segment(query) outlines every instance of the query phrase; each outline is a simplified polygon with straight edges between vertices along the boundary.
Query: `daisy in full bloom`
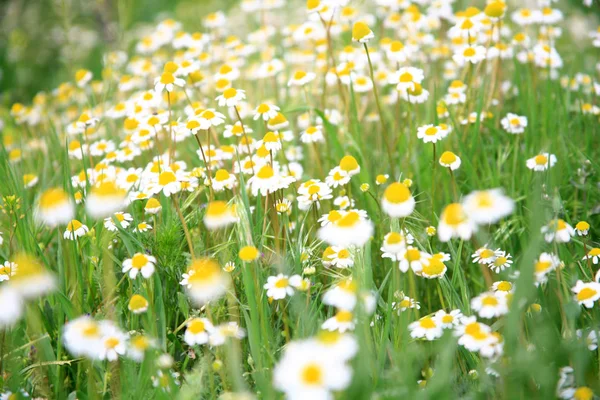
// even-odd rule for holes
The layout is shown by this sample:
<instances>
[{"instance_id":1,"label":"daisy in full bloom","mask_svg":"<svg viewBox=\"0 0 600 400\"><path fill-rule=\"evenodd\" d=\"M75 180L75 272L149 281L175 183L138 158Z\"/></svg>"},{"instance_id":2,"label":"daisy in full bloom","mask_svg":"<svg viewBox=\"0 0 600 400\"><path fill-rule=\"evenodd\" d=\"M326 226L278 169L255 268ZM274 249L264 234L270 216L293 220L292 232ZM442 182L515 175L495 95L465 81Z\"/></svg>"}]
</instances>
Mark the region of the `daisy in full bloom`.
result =
<instances>
[{"instance_id":1,"label":"daisy in full bloom","mask_svg":"<svg viewBox=\"0 0 600 400\"><path fill-rule=\"evenodd\" d=\"M25 253L19 253L10 260L11 265L17 265L17 273L12 276L11 279L4 283L0 289L6 289L5 295L9 292L16 293L21 299L31 299L39 297L54 290L56 286L55 278L37 258ZM21 300L15 298L15 303L20 304Z\"/></svg>"},{"instance_id":2,"label":"daisy in full bloom","mask_svg":"<svg viewBox=\"0 0 600 400\"><path fill-rule=\"evenodd\" d=\"M476 316L464 317L461 320L461 324L456 327L455 334L459 337L458 344L463 346L470 351L479 351L484 346L493 341L491 328L487 325L476 321Z\"/></svg>"},{"instance_id":3,"label":"daisy in full bloom","mask_svg":"<svg viewBox=\"0 0 600 400\"><path fill-rule=\"evenodd\" d=\"M117 222L123 230L128 227L133 219L133 217L128 213L118 212L109 217L105 218L104 223L104 227L108 230L112 232L118 231Z\"/></svg>"},{"instance_id":4,"label":"daisy in full bloom","mask_svg":"<svg viewBox=\"0 0 600 400\"><path fill-rule=\"evenodd\" d=\"M504 195L502 189L491 189L482 191L475 191L466 196L463 202L463 207L471 220L478 224L492 224L509 215L514 211L514 201L508 197Z\"/></svg>"},{"instance_id":5,"label":"daisy in full bloom","mask_svg":"<svg viewBox=\"0 0 600 400\"><path fill-rule=\"evenodd\" d=\"M122 272L125 273L129 272L130 279L135 279L139 272L145 278L147 279L151 277L155 270L156 258L152 256L141 253L137 253L131 258L127 259L123 261L123 265Z\"/></svg>"},{"instance_id":6,"label":"daisy in full bloom","mask_svg":"<svg viewBox=\"0 0 600 400\"><path fill-rule=\"evenodd\" d=\"M103 334L98 351L98 360L104 360L113 361L117 360L119 356L125 355L127 349L126 344L128 338L127 335L118 328L111 324L102 328Z\"/></svg>"},{"instance_id":7,"label":"daisy in full bloom","mask_svg":"<svg viewBox=\"0 0 600 400\"><path fill-rule=\"evenodd\" d=\"M537 284L544 283L547 281L547 277L550 273L556 269L561 266L561 262L559 258L554 254L550 253L542 253L536 261L534 265L534 272Z\"/></svg>"},{"instance_id":8,"label":"daisy in full bloom","mask_svg":"<svg viewBox=\"0 0 600 400\"><path fill-rule=\"evenodd\" d=\"M186 330L184 336L184 340L187 344L191 346L198 345L202 345L208 343L210 333L214 330L214 326L208 319L204 318L193 318L187 322L186 326Z\"/></svg>"},{"instance_id":9,"label":"daisy in full bloom","mask_svg":"<svg viewBox=\"0 0 600 400\"><path fill-rule=\"evenodd\" d=\"M315 143L324 142L325 139L323 133L323 128L319 125L315 126L309 126L301 133L300 140L304 143Z\"/></svg>"},{"instance_id":10,"label":"daisy in full bloom","mask_svg":"<svg viewBox=\"0 0 600 400\"><path fill-rule=\"evenodd\" d=\"M228 338L241 339L245 337L246 333L244 329L239 326L237 322L231 321L215 326L209 337L209 344L212 346L220 346L226 343Z\"/></svg>"},{"instance_id":11,"label":"daisy in full bloom","mask_svg":"<svg viewBox=\"0 0 600 400\"><path fill-rule=\"evenodd\" d=\"M513 262L511 258L512 256L504 251L500 250L495 250L494 260L486 264L495 272L498 273L502 271L507 268L510 268Z\"/></svg>"},{"instance_id":12,"label":"daisy in full bloom","mask_svg":"<svg viewBox=\"0 0 600 400\"><path fill-rule=\"evenodd\" d=\"M268 121L273 118L277 116L280 109L278 106L272 104L266 103L261 103L254 111L254 115L253 119L256 120L260 118L264 121Z\"/></svg>"},{"instance_id":13,"label":"daisy in full bloom","mask_svg":"<svg viewBox=\"0 0 600 400\"><path fill-rule=\"evenodd\" d=\"M36 217L39 221L53 227L62 224L66 224L74 218L74 207L73 202L62 188L53 188L43 192L38 201L36 211Z\"/></svg>"},{"instance_id":14,"label":"daisy in full bloom","mask_svg":"<svg viewBox=\"0 0 600 400\"><path fill-rule=\"evenodd\" d=\"M338 331L342 333L349 330L353 330L355 326L355 321L354 316L352 312L347 310L338 310L334 316L330 318L323 322L321 326L322 329L330 331Z\"/></svg>"},{"instance_id":15,"label":"daisy in full bloom","mask_svg":"<svg viewBox=\"0 0 600 400\"><path fill-rule=\"evenodd\" d=\"M557 160L556 156L554 154L546 153L540 153L534 157L527 160L526 163L527 168L531 169L535 171L544 171L552 167L556 164Z\"/></svg>"},{"instance_id":16,"label":"daisy in full bloom","mask_svg":"<svg viewBox=\"0 0 600 400\"><path fill-rule=\"evenodd\" d=\"M462 317L462 312L459 309L453 310L449 313L443 310L439 310L434 314L434 318L441 327L445 329L454 328L459 324Z\"/></svg>"},{"instance_id":17,"label":"daisy in full bloom","mask_svg":"<svg viewBox=\"0 0 600 400\"><path fill-rule=\"evenodd\" d=\"M519 134L524 132L527 125L527 117L516 115L517 114L508 113L501 121L502 126L508 133L515 134Z\"/></svg>"},{"instance_id":18,"label":"daisy in full bloom","mask_svg":"<svg viewBox=\"0 0 600 400\"><path fill-rule=\"evenodd\" d=\"M65 231L63 235L64 238L70 240L74 240L85 235L90 229L75 218L68 223Z\"/></svg>"},{"instance_id":19,"label":"daisy in full bloom","mask_svg":"<svg viewBox=\"0 0 600 400\"><path fill-rule=\"evenodd\" d=\"M365 213L360 210L350 210L348 211L340 211L340 217L331 224L321 227L318 231L318 237L322 240L333 246L340 246L345 247L352 246L361 247L370 239L373 232L373 223L367 218Z\"/></svg>"},{"instance_id":20,"label":"daisy in full bloom","mask_svg":"<svg viewBox=\"0 0 600 400\"><path fill-rule=\"evenodd\" d=\"M436 318L430 316L426 316L416 321L411 323L408 328L409 328L411 337L421 339L425 339L431 341L441 337L443 333L443 329L441 325Z\"/></svg>"},{"instance_id":21,"label":"daisy in full bloom","mask_svg":"<svg viewBox=\"0 0 600 400\"><path fill-rule=\"evenodd\" d=\"M93 218L103 218L119 211L125 206L126 191L117 186L113 181L105 180L93 187L86 199L85 203L87 213Z\"/></svg>"},{"instance_id":22,"label":"daisy in full bloom","mask_svg":"<svg viewBox=\"0 0 600 400\"><path fill-rule=\"evenodd\" d=\"M497 256L495 251L489 248L487 244L482 247L476 250L476 252L472 255L473 263L488 264L493 263Z\"/></svg>"},{"instance_id":23,"label":"daisy in full bloom","mask_svg":"<svg viewBox=\"0 0 600 400\"><path fill-rule=\"evenodd\" d=\"M224 90L222 94L218 96L215 100L217 101L219 106L235 107L239 105L241 101L245 100L245 91L240 89L236 89L231 87L225 90Z\"/></svg>"},{"instance_id":24,"label":"daisy in full bloom","mask_svg":"<svg viewBox=\"0 0 600 400\"><path fill-rule=\"evenodd\" d=\"M439 278L444 276L447 270L447 268L444 262L446 259L443 253L439 254L434 254L427 258L423 264L422 268L418 275L428 279L432 279Z\"/></svg>"},{"instance_id":25,"label":"daisy in full bloom","mask_svg":"<svg viewBox=\"0 0 600 400\"><path fill-rule=\"evenodd\" d=\"M476 45L472 46L470 45L464 47L460 49L454 54L453 59L460 67L468 63L475 64L479 63L486 58L486 48L480 45Z\"/></svg>"},{"instance_id":26,"label":"daisy in full bloom","mask_svg":"<svg viewBox=\"0 0 600 400\"><path fill-rule=\"evenodd\" d=\"M428 253L420 251L419 249L415 247L409 246L402 252L399 258L399 268L404 274L410 269L417 273L422 271L424 263L427 263L430 256Z\"/></svg>"},{"instance_id":27,"label":"daisy in full bloom","mask_svg":"<svg viewBox=\"0 0 600 400\"><path fill-rule=\"evenodd\" d=\"M417 137L423 140L424 143L435 143L440 140L444 138L445 133L439 126L435 126L430 124L419 127L417 130Z\"/></svg>"},{"instance_id":28,"label":"daisy in full bloom","mask_svg":"<svg viewBox=\"0 0 600 400\"><path fill-rule=\"evenodd\" d=\"M444 167L449 168L453 171L459 168L461 164L461 159L454 153L450 151L445 151L441 156L439 160L440 165Z\"/></svg>"},{"instance_id":29,"label":"daisy in full bloom","mask_svg":"<svg viewBox=\"0 0 600 400\"><path fill-rule=\"evenodd\" d=\"M351 279L343 280L326 291L323 297L323 303L343 310L353 310L357 302L357 295L358 287L355 281Z\"/></svg>"},{"instance_id":30,"label":"daisy in full bloom","mask_svg":"<svg viewBox=\"0 0 600 400\"><path fill-rule=\"evenodd\" d=\"M393 73L389 80L390 84L396 85L396 89L399 91L405 91L412 90L414 91L416 87L422 83L424 78L424 74L423 70L418 68L412 67L403 67L394 73Z\"/></svg>"},{"instance_id":31,"label":"daisy in full bloom","mask_svg":"<svg viewBox=\"0 0 600 400\"><path fill-rule=\"evenodd\" d=\"M506 296L499 296L494 292L485 292L476 297L471 300L471 308L478 313L481 318L493 318L508 313L508 306Z\"/></svg>"},{"instance_id":32,"label":"daisy in full bloom","mask_svg":"<svg viewBox=\"0 0 600 400\"><path fill-rule=\"evenodd\" d=\"M556 219L551 221L546 225L541 228L541 232L544 236L545 240L549 243L555 241L558 243L565 243L570 241L571 237L575 235L575 230L567 223L561 219Z\"/></svg>"},{"instance_id":33,"label":"daisy in full bloom","mask_svg":"<svg viewBox=\"0 0 600 400\"><path fill-rule=\"evenodd\" d=\"M592 308L594 304L600 297L600 283L596 282L585 282L578 280L572 290L575 294L575 299L579 305L583 305L587 308Z\"/></svg>"},{"instance_id":34,"label":"daisy in full bloom","mask_svg":"<svg viewBox=\"0 0 600 400\"><path fill-rule=\"evenodd\" d=\"M144 335L136 334L130 338L128 345L127 352L128 357L137 362L142 362L144 358L146 352L150 349L156 346L156 344L154 340Z\"/></svg>"},{"instance_id":35,"label":"daisy in full bloom","mask_svg":"<svg viewBox=\"0 0 600 400\"><path fill-rule=\"evenodd\" d=\"M294 275L290 277L283 274L278 274L280 275L268 277L267 281L264 285L264 287L267 291L267 296L275 300L279 300L283 299L287 296L292 296L294 293L294 288L299 286L302 280L302 278L298 275Z\"/></svg>"},{"instance_id":36,"label":"daisy in full bloom","mask_svg":"<svg viewBox=\"0 0 600 400\"><path fill-rule=\"evenodd\" d=\"M415 201L409 189L403 184L398 182L394 182L387 187L383 195L381 203L382 208L385 213L392 217L397 218L407 217L414 211L415 205Z\"/></svg>"},{"instance_id":37,"label":"daisy in full bloom","mask_svg":"<svg viewBox=\"0 0 600 400\"><path fill-rule=\"evenodd\" d=\"M215 260L208 258L202 258L193 260L187 271L187 278L185 284L188 294L197 304L202 305L209 301L219 299L225 292L228 285L228 278L223 272L220 266Z\"/></svg>"},{"instance_id":38,"label":"daisy in full bloom","mask_svg":"<svg viewBox=\"0 0 600 400\"><path fill-rule=\"evenodd\" d=\"M396 302L392 303L392 308L398 312L398 314L409 309L417 309L417 310L421 308L420 303L414 299L404 295L402 295L402 297L400 301L396 303Z\"/></svg>"},{"instance_id":39,"label":"daisy in full bloom","mask_svg":"<svg viewBox=\"0 0 600 400\"><path fill-rule=\"evenodd\" d=\"M446 206L441 215L438 230L438 236L441 242L447 242L453 237L459 237L464 240L468 240L477 229L474 221L470 219L463 206L459 203L453 203Z\"/></svg>"},{"instance_id":40,"label":"daisy in full bloom","mask_svg":"<svg viewBox=\"0 0 600 400\"><path fill-rule=\"evenodd\" d=\"M8 281L10 278L16 274L18 267L19 266L15 263L10 261L5 261L4 264L0 264L0 282L4 281Z\"/></svg>"},{"instance_id":41,"label":"daisy in full bloom","mask_svg":"<svg viewBox=\"0 0 600 400\"><path fill-rule=\"evenodd\" d=\"M588 253L581 259L586 260L591 260L594 265L598 264L600 261L600 248L593 248L588 251Z\"/></svg>"},{"instance_id":42,"label":"daisy in full bloom","mask_svg":"<svg viewBox=\"0 0 600 400\"><path fill-rule=\"evenodd\" d=\"M330 266L340 268L348 268L354 265L354 260L352 255L348 249L342 247L336 246L331 246L332 252L328 257L330 261Z\"/></svg>"},{"instance_id":43,"label":"daisy in full bloom","mask_svg":"<svg viewBox=\"0 0 600 400\"><path fill-rule=\"evenodd\" d=\"M286 188L297 179L291 176L283 176L279 170L279 167L274 167L269 164L266 164L254 172L256 173L253 176L249 178L247 182L252 192L253 196L258 196L259 192L262 196L266 196L270 193L273 193L280 189Z\"/></svg>"},{"instance_id":44,"label":"daisy in full bloom","mask_svg":"<svg viewBox=\"0 0 600 400\"><path fill-rule=\"evenodd\" d=\"M308 398L321 399L329 399L333 398L332 392L343 390L351 384L352 370L346 363L346 358L337 356L328 351L323 351L322 345L318 345L313 341L294 341L285 347L283 355L274 368L274 387L284 392L289 399L304 399Z\"/></svg>"},{"instance_id":45,"label":"daisy in full bloom","mask_svg":"<svg viewBox=\"0 0 600 400\"><path fill-rule=\"evenodd\" d=\"M222 228L237 222L238 218L235 210L235 206L229 205L223 201L212 201L207 206L203 221L208 230L213 230Z\"/></svg>"},{"instance_id":46,"label":"daisy in full bloom","mask_svg":"<svg viewBox=\"0 0 600 400\"><path fill-rule=\"evenodd\" d=\"M292 75L288 81L288 86L303 86L310 82L316 78L316 74L312 73L313 72L308 72L301 70L296 70Z\"/></svg>"},{"instance_id":47,"label":"daisy in full bloom","mask_svg":"<svg viewBox=\"0 0 600 400\"><path fill-rule=\"evenodd\" d=\"M162 75L156 78L154 82L155 84L154 88L156 92L160 92L164 90L168 92L172 92L177 87L183 87L185 84L185 80L182 79L175 76L171 72L165 71Z\"/></svg>"},{"instance_id":48,"label":"daisy in full bloom","mask_svg":"<svg viewBox=\"0 0 600 400\"><path fill-rule=\"evenodd\" d=\"M411 234L404 230L400 232L390 232L386 234L383 241L383 245L380 250L383 251L382 258L389 258L393 261L399 261L407 247L407 245L413 244L414 238Z\"/></svg>"}]
</instances>

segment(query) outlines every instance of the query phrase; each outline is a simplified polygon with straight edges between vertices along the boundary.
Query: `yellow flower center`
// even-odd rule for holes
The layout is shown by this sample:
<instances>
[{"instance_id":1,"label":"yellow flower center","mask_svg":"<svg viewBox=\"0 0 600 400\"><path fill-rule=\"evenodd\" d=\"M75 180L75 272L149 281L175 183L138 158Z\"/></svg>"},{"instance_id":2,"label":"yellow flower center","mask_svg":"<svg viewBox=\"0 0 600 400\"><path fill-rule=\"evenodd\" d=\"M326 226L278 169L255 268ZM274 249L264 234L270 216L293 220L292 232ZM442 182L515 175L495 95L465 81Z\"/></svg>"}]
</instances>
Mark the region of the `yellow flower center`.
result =
<instances>
[{"instance_id":1,"label":"yellow flower center","mask_svg":"<svg viewBox=\"0 0 600 400\"><path fill-rule=\"evenodd\" d=\"M394 182L387 187L384 193L384 197L388 202L397 204L402 203L408 200L411 196L410 190L403 184L398 182Z\"/></svg>"},{"instance_id":2,"label":"yellow flower center","mask_svg":"<svg viewBox=\"0 0 600 400\"><path fill-rule=\"evenodd\" d=\"M423 328L427 329L431 329L436 328L436 324L434 320L430 317L425 317L419 320L419 325Z\"/></svg>"},{"instance_id":3,"label":"yellow flower center","mask_svg":"<svg viewBox=\"0 0 600 400\"><path fill-rule=\"evenodd\" d=\"M193 334L195 335L201 333L205 331L205 322L198 318L191 320L190 322L187 329Z\"/></svg>"},{"instance_id":4,"label":"yellow flower center","mask_svg":"<svg viewBox=\"0 0 600 400\"><path fill-rule=\"evenodd\" d=\"M323 384L323 372L322 368L318 365L314 363L307 364L302 370L301 375L302 382L305 384L317 386Z\"/></svg>"},{"instance_id":5,"label":"yellow flower center","mask_svg":"<svg viewBox=\"0 0 600 400\"><path fill-rule=\"evenodd\" d=\"M586 287L582 289L581 289L577 295L577 300L580 301L584 301L590 299L596 295L597 291L593 289Z\"/></svg>"}]
</instances>

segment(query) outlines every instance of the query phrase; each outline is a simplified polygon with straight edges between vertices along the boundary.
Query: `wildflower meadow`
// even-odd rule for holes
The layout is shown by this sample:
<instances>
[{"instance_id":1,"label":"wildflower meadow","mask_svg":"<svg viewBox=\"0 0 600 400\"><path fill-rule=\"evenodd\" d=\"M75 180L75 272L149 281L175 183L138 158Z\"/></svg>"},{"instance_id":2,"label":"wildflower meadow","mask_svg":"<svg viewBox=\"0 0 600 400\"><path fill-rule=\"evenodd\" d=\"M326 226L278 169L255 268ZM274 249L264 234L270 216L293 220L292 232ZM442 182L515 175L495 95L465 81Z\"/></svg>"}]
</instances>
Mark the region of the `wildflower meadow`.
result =
<instances>
[{"instance_id":1,"label":"wildflower meadow","mask_svg":"<svg viewBox=\"0 0 600 400\"><path fill-rule=\"evenodd\" d=\"M600 135L600 2L589 0L318 0L164 1L12 0L0 3L0 399L294 399L600 399Z\"/></svg>"}]
</instances>

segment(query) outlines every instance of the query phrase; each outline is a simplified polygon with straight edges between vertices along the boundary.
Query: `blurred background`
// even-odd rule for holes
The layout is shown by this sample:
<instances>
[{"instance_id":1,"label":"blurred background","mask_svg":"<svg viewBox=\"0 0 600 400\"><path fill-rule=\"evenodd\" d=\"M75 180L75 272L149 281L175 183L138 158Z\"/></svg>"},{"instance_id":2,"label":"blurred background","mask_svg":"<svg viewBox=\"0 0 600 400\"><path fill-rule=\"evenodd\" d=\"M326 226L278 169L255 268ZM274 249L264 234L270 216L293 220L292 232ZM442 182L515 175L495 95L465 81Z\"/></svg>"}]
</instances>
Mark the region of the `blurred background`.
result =
<instances>
[{"instance_id":1,"label":"blurred background","mask_svg":"<svg viewBox=\"0 0 600 400\"><path fill-rule=\"evenodd\" d=\"M244 14L237 6L240 0L0 0L0 104L6 106L16 101L27 103L40 90L51 90L64 81L72 78L72 74L80 68L90 69L97 78L101 72L102 55L106 50L130 49L135 39L140 37L142 32L152 28L159 21L167 17L174 18L183 23L186 30L191 31L202 30L201 20L209 13L221 10L234 20L232 31L240 35L240 28L257 29L259 17ZM597 1L592 8L583 7L583 0L560 0L562 10L572 10L567 26L576 36L584 35L597 28L597 18L590 18L594 13L596 17L600 14L600 6ZM292 14L300 12L305 0L285 0L287 6L279 12ZM349 3L369 12L374 12L373 0L354 0ZM528 6L535 6L537 0L508 0L512 9ZM456 0L455 10L471 5L484 5L486 0ZM301 22L301 16L297 16L293 22ZM281 19L273 22L281 24Z\"/></svg>"}]
</instances>

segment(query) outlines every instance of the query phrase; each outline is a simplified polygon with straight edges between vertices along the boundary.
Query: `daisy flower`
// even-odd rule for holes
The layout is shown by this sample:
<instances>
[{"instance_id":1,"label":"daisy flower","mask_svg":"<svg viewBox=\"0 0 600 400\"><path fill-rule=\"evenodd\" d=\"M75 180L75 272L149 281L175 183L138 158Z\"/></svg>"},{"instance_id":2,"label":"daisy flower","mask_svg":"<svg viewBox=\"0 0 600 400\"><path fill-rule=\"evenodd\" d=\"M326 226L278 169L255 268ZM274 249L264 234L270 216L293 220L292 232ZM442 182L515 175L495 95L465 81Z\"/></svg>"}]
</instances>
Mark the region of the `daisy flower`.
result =
<instances>
[{"instance_id":1,"label":"daisy flower","mask_svg":"<svg viewBox=\"0 0 600 400\"><path fill-rule=\"evenodd\" d=\"M352 255L349 250L345 248L337 246L331 246L333 253L328 256L330 262L330 266L341 268L348 268L354 266L354 260Z\"/></svg>"},{"instance_id":2,"label":"daisy flower","mask_svg":"<svg viewBox=\"0 0 600 400\"><path fill-rule=\"evenodd\" d=\"M65 231L63 235L64 239L73 240L80 237L84 236L90 229L75 218L68 223Z\"/></svg>"},{"instance_id":3,"label":"daisy flower","mask_svg":"<svg viewBox=\"0 0 600 400\"><path fill-rule=\"evenodd\" d=\"M239 220L236 214L235 207L236 206L230 205L223 201L212 201L207 206L203 221L208 230L212 230L219 229L235 223Z\"/></svg>"},{"instance_id":4,"label":"daisy flower","mask_svg":"<svg viewBox=\"0 0 600 400\"><path fill-rule=\"evenodd\" d=\"M131 312L135 314L139 314L143 313L148 310L149 303L147 299L142 296L138 294L134 294L130 299L128 304L128 308Z\"/></svg>"},{"instance_id":5,"label":"daisy flower","mask_svg":"<svg viewBox=\"0 0 600 400\"><path fill-rule=\"evenodd\" d=\"M446 206L441 215L438 227L438 236L441 242L448 242L452 237L459 237L464 240L468 240L477 229L477 227L467 214L463 206L459 203L453 203Z\"/></svg>"},{"instance_id":6,"label":"daisy flower","mask_svg":"<svg viewBox=\"0 0 600 400\"><path fill-rule=\"evenodd\" d=\"M225 90L224 90L222 94L218 96L215 100L217 101L219 106L235 107L239 105L241 101L245 100L245 91L240 89L236 89L231 87Z\"/></svg>"},{"instance_id":7,"label":"daisy flower","mask_svg":"<svg viewBox=\"0 0 600 400\"><path fill-rule=\"evenodd\" d=\"M209 301L218 299L224 294L228 285L228 278L223 272L217 262L209 258L202 258L193 260L187 271L186 289L188 294L196 304L203 305Z\"/></svg>"},{"instance_id":8,"label":"daisy flower","mask_svg":"<svg viewBox=\"0 0 600 400\"><path fill-rule=\"evenodd\" d=\"M283 299L287 296L292 296L294 293L294 287L298 287L302 278L298 275L294 275L290 277L284 274L280 274L276 276L272 276L268 277L267 281L263 286L267 291L267 296L275 300L279 300Z\"/></svg>"},{"instance_id":9,"label":"daisy flower","mask_svg":"<svg viewBox=\"0 0 600 400\"><path fill-rule=\"evenodd\" d=\"M508 306L506 297L502 296L498 296L495 292L485 292L471 300L471 308L478 313L481 318L491 318L500 316L508 313Z\"/></svg>"},{"instance_id":10,"label":"daisy flower","mask_svg":"<svg viewBox=\"0 0 600 400\"><path fill-rule=\"evenodd\" d=\"M439 164L444 167L449 168L453 171L459 168L461 164L461 159L457 155L450 151L445 151L441 156L439 160Z\"/></svg>"},{"instance_id":11,"label":"daisy flower","mask_svg":"<svg viewBox=\"0 0 600 400\"><path fill-rule=\"evenodd\" d=\"M267 103L261 103L254 111L254 115L253 119L256 120L260 118L264 121L268 121L278 115L280 108L275 105Z\"/></svg>"},{"instance_id":12,"label":"daisy flower","mask_svg":"<svg viewBox=\"0 0 600 400\"><path fill-rule=\"evenodd\" d=\"M319 124L316 126L310 126L305 129L301 134L300 138L301 142L306 143L317 143L325 141L322 128Z\"/></svg>"},{"instance_id":13,"label":"daisy flower","mask_svg":"<svg viewBox=\"0 0 600 400\"><path fill-rule=\"evenodd\" d=\"M461 310L455 309L457 310L453 310L449 313L443 310L439 310L434 314L434 318L441 327L445 329L455 328L459 324L461 319L463 316Z\"/></svg>"},{"instance_id":14,"label":"daisy flower","mask_svg":"<svg viewBox=\"0 0 600 400\"><path fill-rule=\"evenodd\" d=\"M312 81L316 78L316 74L310 72L306 72L302 70L296 70L288 81L287 85L291 87L292 86L303 86Z\"/></svg>"},{"instance_id":15,"label":"daisy flower","mask_svg":"<svg viewBox=\"0 0 600 400\"><path fill-rule=\"evenodd\" d=\"M527 160L526 163L527 168L531 169L535 171L544 171L552 167L556 164L557 160L556 156L554 154L546 153L541 153L536 156Z\"/></svg>"},{"instance_id":16,"label":"daisy flower","mask_svg":"<svg viewBox=\"0 0 600 400\"><path fill-rule=\"evenodd\" d=\"M333 246L340 246L344 247L354 245L352 246L361 247L370 239L373 232L373 223L366 217L366 213L362 213L359 210L340 211L341 217L331 224L322 227L318 230L317 234L320 239Z\"/></svg>"},{"instance_id":17,"label":"daisy flower","mask_svg":"<svg viewBox=\"0 0 600 400\"><path fill-rule=\"evenodd\" d=\"M570 241L571 237L575 235L575 230L567 223L561 219L556 219L551 221L546 225L541 228L541 232L544 236L546 242L550 243L554 241L558 243L565 243Z\"/></svg>"},{"instance_id":18,"label":"daisy flower","mask_svg":"<svg viewBox=\"0 0 600 400\"><path fill-rule=\"evenodd\" d=\"M354 315L351 311L343 310L338 310L336 314L332 317L326 320L321 326L322 329L330 331L338 331L342 333L354 329L355 325Z\"/></svg>"},{"instance_id":19,"label":"daisy flower","mask_svg":"<svg viewBox=\"0 0 600 400\"><path fill-rule=\"evenodd\" d=\"M129 226L133 218L129 213L117 212L110 217L104 218L104 227L108 230L112 232L118 231L118 227L115 220L120 224L121 228L125 229Z\"/></svg>"},{"instance_id":20,"label":"daisy flower","mask_svg":"<svg viewBox=\"0 0 600 400\"><path fill-rule=\"evenodd\" d=\"M356 42L362 43L366 43L370 40L375 37L374 34L366 23L361 21L358 21L353 24L352 31L352 40Z\"/></svg>"},{"instance_id":21,"label":"daisy flower","mask_svg":"<svg viewBox=\"0 0 600 400\"><path fill-rule=\"evenodd\" d=\"M209 339L209 334L214 330L214 326L208 319L204 318L193 318L187 322L186 326L186 330L184 334L184 340L187 344L191 346L198 345L202 345L208 343Z\"/></svg>"},{"instance_id":22,"label":"daisy flower","mask_svg":"<svg viewBox=\"0 0 600 400\"><path fill-rule=\"evenodd\" d=\"M113 181L106 180L94 186L93 186L85 201L86 211L92 218L101 218L106 217L121 210L125 206L126 191L117 186Z\"/></svg>"},{"instance_id":23,"label":"daisy flower","mask_svg":"<svg viewBox=\"0 0 600 400\"><path fill-rule=\"evenodd\" d=\"M596 282L587 282L585 283L579 279L571 290L575 293L575 299L579 305L583 305L587 308L591 308L594 306L594 302L600 298L600 283Z\"/></svg>"},{"instance_id":24,"label":"daisy flower","mask_svg":"<svg viewBox=\"0 0 600 400\"><path fill-rule=\"evenodd\" d=\"M414 211L415 205L415 201L409 189L403 183L395 182L388 186L384 192L381 202L382 209L385 213L394 218L401 218L409 216Z\"/></svg>"},{"instance_id":25,"label":"daisy flower","mask_svg":"<svg viewBox=\"0 0 600 400\"><path fill-rule=\"evenodd\" d=\"M495 251L495 256L494 260L488 263L488 267L496 273L502 272L505 268L510 268L513 262L511 258L512 256L504 251L500 250Z\"/></svg>"},{"instance_id":26,"label":"daisy flower","mask_svg":"<svg viewBox=\"0 0 600 400\"><path fill-rule=\"evenodd\" d=\"M590 228L590 224L588 222L584 221L580 221L576 224L575 229L576 231L579 236L586 236L588 233Z\"/></svg>"},{"instance_id":27,"label":"daisy flower","mask_svg":"<svg viewBox=\"0 0 600 400\"><path fill-rule=\"evenodd\" d=\"M588 253L581 259L584 260L591 260L594 265L598 264L600 261L600 248L593 248L588 251Z\"/></svg>"},{"instance_id":28,"label":"daisy flower","mask_svg":"<svg viewBox=\"0 0 600 400\"><path fill-rule=\"evenodd\" d=\"M443 328L438 322L438 320L429 316L425 316L417 321L411 323L408 327L412 338L425 339L431 341L441 337L443 333Z\"/></svg>"},{"instance_id":29,"label":"daisy flower","mask_svg":"<svg viewBox=\"0 0 600 400\"><path fill-rule=\"evenodd\" d=\"M518 114L508 113L501 121L502 126L508 133L515 134L519 134L524 132L527 125L527 117L516 115Z\"/></svg>"},{"instance_id":30,"label":"daisy flower","mask_svg":"<svg viewBox=\"0 0 600 400\"><path fill-rule=\"evenodd\" d=\"M156 92L160 92L164 90L168 92L172 92L177 87L183 87L185 84L185 80L174 76L172 73L164 71L160 77L156 77L154 83L154 88Z\"/></svg>"},{"instance_id":31,"label":"daisy flower","mask_svg":"<svg viewBox=\"0 0 600 400\"><path fill-rule=\"evenodd\" d=\"M417 129L417 137L423 140L424 143L435 143L440 140L444 138L444 132L437 126L431 124L422 126Z\"/></svg>"},{"instance_id":32,"label":"daisy flower","mask_svg":"<svg viewBox=\"0 0 600 400\"><path fill-rule=\"evenodd\" d=\"M380 250L383 251L382 258L389 258L393 261L399 261L403 254L406 249L406 246L413 243L414 239L411 234L404 230L400 232L390 232L386 234L383 241L383 245Z\"/></svg>"},{"instance_id":33,"label":"daisy flower","mask_svg":"<svg viewBox=\"0 0 600 400\"><path fill-rule=\"evenodd\" d=\"M284 348L283 356L275 366L273 376L275 388L285 393L287 398L294 399L308 398L323 399L333 398L332 391L342 391L350 385L352 376L352 369L340 358L332 357L330 352L323 351L321 346L317 345L313 342L293 342Z\"/></svg>"},{"instance_id":34,"label":"daisy flower","mask_svg":"<svg viewBox=\"0 0 600 400\"><path fill-rule=\"evenodd\" d=\"M356 283L351 279L347 279L342 281L341 281L326 291L323 297L323 304L335 307L342 310L353 310L357 301L357 294L358 288Z\"/></svg>"},{"instance_id":35,"label":"daisy flower","mask_svg":"<svg viewBox=\"0 0 600 400\"><path fill-rule=\"evenodd\" d=\"M504 195L502 189L491 189L482 191L475 191L466 196L463 202L464 210L472 221L478 224L492 224L509 215L514 211L514 201L508 197Z\"/></svg>"},{"instance_id":36,"label":"daisy flower","mask_svg":"<svg viewBox=\"0 0 600 400\"><path fill-rule=\"evenodd\" d=\"M74 216L74 207L73 202L62 188L52 188L42 193L38 200L36 210L36 218L41 222L46 224L51 227L63 224L66 224L72 220Z\"/></svg>"},{"instance_id":37,"label":"daisy flower","mask_svg":"<svg viewBox=\"0 0 600 400\"><path fill-rule=\"evenodd\" d=\"M437 255L433 255L425 259L425 260L422 264L422 269L418 273L418 275L429 279L434 279L439 278L444 276L447 270L447 268L443 261L443 258Z\"/></svg>"},{"instance_id":38,"label":"daisy flower","mask_svg":"<svg viewBox=\"0 0 600 400\"><path fill-rule=\"evenodd\" d=\"M4 264L0 264L0 282L10 280L10 278L16 274L18 267L16 263L8 261L5 261Z\"/></svg>"},{"instance_id":39,"label":"daisy flower","mask_svg":"<svg viewBox=\"0 0 600 400\"><path fill-rule=\"evenodd\" d=\"M145 278L147 279L151 277L155 270L156 258L152 256L141 253L137 253L131 258L127 259L123 261L122 266L122 272L125 273L129 272L130 279L135 279L139 272Z\"/></svg>"}]
</instances>

